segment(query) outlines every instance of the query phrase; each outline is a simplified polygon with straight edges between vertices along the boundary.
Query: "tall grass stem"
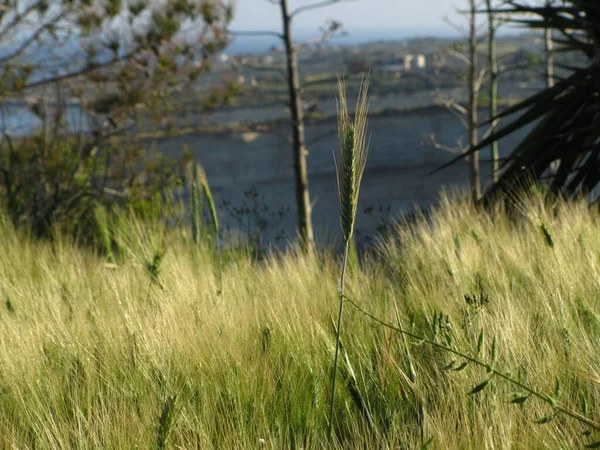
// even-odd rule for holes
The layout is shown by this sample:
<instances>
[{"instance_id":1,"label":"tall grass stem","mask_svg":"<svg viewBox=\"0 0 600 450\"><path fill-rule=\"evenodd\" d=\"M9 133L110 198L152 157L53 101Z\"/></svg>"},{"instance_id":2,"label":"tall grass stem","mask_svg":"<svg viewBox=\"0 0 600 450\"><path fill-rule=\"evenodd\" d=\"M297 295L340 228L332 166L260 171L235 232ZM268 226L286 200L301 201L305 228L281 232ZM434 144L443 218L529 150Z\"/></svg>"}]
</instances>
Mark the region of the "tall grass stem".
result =
<instances>
[{"instance_id":1,"label":"tall grass stem","mask_svg":"<svg viewBox=\"0 0 600 450\"><path fill-rule=\"evenodd\" d=\"M339 292L340 296L339 303L339 308L336 331L336 344L333 369L330 407L329 422L329 427L330 437L332 437L333 429L334 407L335 396L338 364L340 344L341 335L340 332L342 323L344 300L344 296L345 278L347 266L349 250L349 240L345 245Z\"/></svg>"},{"instance_id":2,"label":"tall grass stem","mask_svg":"<svg viewBox=\"0 0 600 450\"><path fill-rule=\"evenodd\" d=\"M340 222L344 245L344 256L340 281L339 309L336 333L336 345L331 386L331 396L329 426L329 438L333 439L333 424L335 393L338 369L344 298L345 278L357 211L361 183L365 168L368 152L368 147L366 138L368 107L368 81L363 78L361 82L356 109L353 122L351 120L348 109L345 85L343 79L339 79L339 93L337 101L338 131L338 149L334 154L340 209Z\"/></svg>"}]
</instances>

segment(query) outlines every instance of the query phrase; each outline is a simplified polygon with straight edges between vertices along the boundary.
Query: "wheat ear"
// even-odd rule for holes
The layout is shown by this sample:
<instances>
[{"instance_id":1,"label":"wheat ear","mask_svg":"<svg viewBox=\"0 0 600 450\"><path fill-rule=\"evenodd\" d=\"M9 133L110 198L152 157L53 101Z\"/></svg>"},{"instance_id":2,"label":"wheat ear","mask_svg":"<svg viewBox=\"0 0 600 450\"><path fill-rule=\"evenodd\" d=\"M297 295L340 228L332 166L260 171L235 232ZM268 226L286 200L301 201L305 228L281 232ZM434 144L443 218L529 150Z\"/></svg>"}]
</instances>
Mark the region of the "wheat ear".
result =
<instances>
[{"instance_id":1,"label":"wheat ear","mask_svg":"<svg viewBox=\"0 0 600 450\"><path fill-rule=\"evenodd\" d=\"M339 310L336 331L336 345L332 378L329 424L329 432L331 438L333 433L333 425L334 405L343 310L345 278L351 239L353 234L361 183L365 168L368 152L368 148L366 136L368 108L368 80L362 78L354 120L352 122L348 111L344 79L338 79L339 88L338 105L338 133L339 139L337 153L334 152L338 190L340 205L340 218L344 247L344 255L340 283Z\"/></svg>"}]
</instances>

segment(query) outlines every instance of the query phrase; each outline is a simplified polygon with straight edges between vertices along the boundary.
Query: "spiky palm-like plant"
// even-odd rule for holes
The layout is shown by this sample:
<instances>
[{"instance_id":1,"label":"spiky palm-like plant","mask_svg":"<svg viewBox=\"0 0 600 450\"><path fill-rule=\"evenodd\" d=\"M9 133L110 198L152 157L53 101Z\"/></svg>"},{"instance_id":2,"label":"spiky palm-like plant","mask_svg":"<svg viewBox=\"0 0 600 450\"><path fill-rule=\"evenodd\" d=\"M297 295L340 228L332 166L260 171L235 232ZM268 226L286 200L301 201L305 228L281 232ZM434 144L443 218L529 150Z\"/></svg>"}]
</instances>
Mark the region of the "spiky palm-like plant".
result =
<instances>
[{"instance_id":1,"label":"spiky palm-like plant","mask_svg":"<svg viewBox=\"0 0 600 450\"><path fill-rule=\"evenodd\" d=\"M514 0L508 0L492 10L494 14L501 14L514 22L534 30L552 30L555 36L554 41L560 54L571 53L578 57L582 64L571 65L561 64L561 71L554 84L502 111L494 119L504 119L505 124L455 160L445 164L442 168L463 157L468 156L505 137L527 127L532 128L503 163L498 181L486 193L486 200L492 200L508 192L529 187L532 182L549 184L548 194L559 194L567 198L577 197L581 192L589 193L600 183L600 144L598 129L600 101L600 85L598 81L600 70L600 11L597 0L564 0L555 2Z\"/></svg>"},{"instance_id":2,"label":"spiky palm-like plant","mask_svg":"<svg viewBox=\"0 0 600 450\"><path fill-rule=\"evenodd\" d=\"M337 154L334 154L335 160L338 190L340 205L340 218L344 247L344 256L341 275L339 293L339 308L336 332L336 345L332 380L329 427L331 436L333 428L333 415L339 351L344 299L345 277L351 241L354 229L361 182L365 169L368 152L368 146L366 137L367 125L368 103L367 93L368 89L368 80L362 79L355 116L352 122L348 110L344 81L340 78L339 83L338 114L338 132L339 140Z\"/></svg>"}]
</instances>

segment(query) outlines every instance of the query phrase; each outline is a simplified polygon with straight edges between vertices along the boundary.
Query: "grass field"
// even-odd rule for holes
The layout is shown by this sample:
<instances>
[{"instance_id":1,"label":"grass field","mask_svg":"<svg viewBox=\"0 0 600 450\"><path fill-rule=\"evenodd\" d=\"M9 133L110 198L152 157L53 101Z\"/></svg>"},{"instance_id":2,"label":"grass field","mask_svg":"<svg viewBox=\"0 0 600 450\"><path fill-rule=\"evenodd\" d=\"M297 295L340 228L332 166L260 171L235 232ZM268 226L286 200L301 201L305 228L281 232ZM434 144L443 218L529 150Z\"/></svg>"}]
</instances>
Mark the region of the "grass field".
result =
<instances>
[{"instance_id":1,"label":"grass field","mask_svg":"<svg viewBox=\"0 0 600 450\"><path fill-rule=\"evenodd\" d=\"M128 218L110 228L119 249L115 265L60 238L54 243L38 242L14 231L4 220L0 228L0 296L0 447L26 449L241 448L572 449L593 443L600 434L561 412L545 425L533 422L554 413L551 404L600 422L600 239L598 216L582 204L560 205L552 215L539 199L520 203L511 221L501 207L490 213L477 212L465 202L446 200L426 219L399 227L371 256L351 261L345 287L350 300L380 319L424 337L429 341L405 337L365 316L350 303L346 305L342 341L344 350L335 404L334 440L328 437L330 379L335 341L332 319L336 314L340 260L327 249L309 256L291 250L256 262L240 251L226 251L223 257L223 292L219 294L219 263L209 243L194 245L189 230L177 229L164 233L160 226ZM478 394L467 394L489 376L484 369L470 364L462 370L444 370L455 358L454 368L464 362L427 341L443 344L489 363L494 339L497 356L492 368L555 400L544 402L532 396L519 405L510 401L527 392L496 375ZM152 281L146 266L164 236L166 252ZM369 427L364 411L372 416L374 428Z\"/></svg>"}]
</instances>

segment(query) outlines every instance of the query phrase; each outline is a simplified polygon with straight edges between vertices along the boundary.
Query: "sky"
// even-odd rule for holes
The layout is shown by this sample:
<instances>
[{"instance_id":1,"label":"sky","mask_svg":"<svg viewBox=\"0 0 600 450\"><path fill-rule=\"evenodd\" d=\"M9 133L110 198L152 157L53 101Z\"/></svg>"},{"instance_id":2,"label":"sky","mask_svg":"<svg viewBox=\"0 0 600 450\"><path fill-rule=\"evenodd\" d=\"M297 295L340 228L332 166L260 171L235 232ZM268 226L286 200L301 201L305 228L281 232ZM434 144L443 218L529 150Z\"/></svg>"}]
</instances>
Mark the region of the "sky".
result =
<instances>
[{"instance_id":1,"label":"sky","mask_svg":"<svg viewBox=\"0 0 600 450\"><path fill-rule=\"evenodd\" d=\"M395 35L390 37L406 37L414 35L447 35L454 34L453 29L444 22L444 16L455 16L454 10L463 4L465 0L347 0L324 8L306 12L296 17L296 29L304 31L316 30L328 19L335 19L341 21L349 33L381 32L383 38L390 34ZM281 22L279 8L266 0L237 0L236 17L231 28L242 30L259 30L268 29L277 31ZM318 0L289 0L291 8L311 4Z\"/></svg>"}]
</instances>

